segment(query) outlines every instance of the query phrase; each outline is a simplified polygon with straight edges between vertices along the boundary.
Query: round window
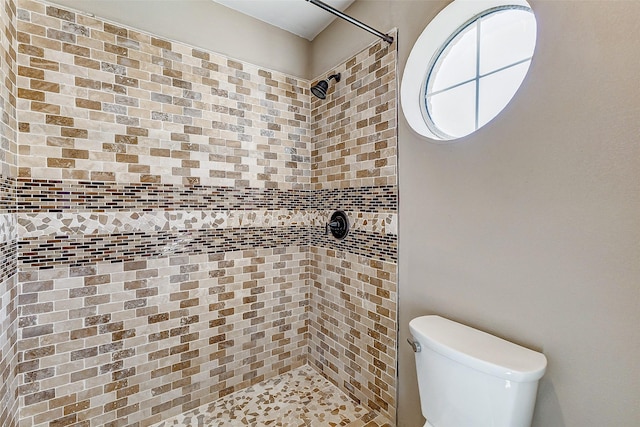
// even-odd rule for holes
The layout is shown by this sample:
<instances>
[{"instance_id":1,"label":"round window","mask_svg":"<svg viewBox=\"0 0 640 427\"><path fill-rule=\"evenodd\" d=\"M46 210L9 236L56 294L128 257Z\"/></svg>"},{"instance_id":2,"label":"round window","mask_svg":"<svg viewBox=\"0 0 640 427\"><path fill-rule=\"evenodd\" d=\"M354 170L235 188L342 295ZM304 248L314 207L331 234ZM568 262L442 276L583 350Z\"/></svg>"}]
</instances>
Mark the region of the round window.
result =
<instances>
[{"instance_id":1,"label":"round window","mask_svg":"<svg viewBox=\"0 0 640 427\"><path fill-rule=\"evenodd\" d=\"M530 65L536 41L536 20L531 10L525 1L486 1L474 2L455 0L429 24L414 46L406 66L401 89L403 111L413 129L424 136L443 141L456 139L470 134L485 125L504 109L515 94L525 77Z\"/></svg>"}]
</instances>

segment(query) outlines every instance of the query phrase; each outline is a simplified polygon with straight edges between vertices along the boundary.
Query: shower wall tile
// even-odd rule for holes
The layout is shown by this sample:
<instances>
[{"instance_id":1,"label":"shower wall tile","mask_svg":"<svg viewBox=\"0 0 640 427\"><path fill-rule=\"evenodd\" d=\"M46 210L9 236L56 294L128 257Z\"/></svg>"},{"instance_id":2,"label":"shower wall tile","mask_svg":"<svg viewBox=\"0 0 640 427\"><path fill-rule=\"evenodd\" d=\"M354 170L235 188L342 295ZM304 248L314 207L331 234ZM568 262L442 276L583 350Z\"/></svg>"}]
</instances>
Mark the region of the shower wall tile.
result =
<instances>
[{"instance_id":1,"label":"shower wall tile","mask_svg":"<svg viewBox=\"0 0 640 427\"><path fill-rule=\"evenodd\" d=\"M289 246L270 249L258 248L217 254L185 255L118 263L101 263L79 267L64 266L20 273L19 321L21 325L19 347L21 359L18 369L20 377L21 425L89 425L94 426L147 425L210 402L215 399L306 363L306 323L308 306L307 247ZM56 424L63 418L67 424Z\"/></svg>"},{"instance_id":2,"label":"shower wall tile","mask_svg":"<svg viewBox=\"0 0 640 427\"><path fill-rule=\"evenodd\" d=\"M6 121L13 136L2 140L3 170L0 182L0 217L4 259L11 260L3 270L2 307L9 323L0 366L10 403L22 426L147 426L309 362L354 399L393 418L395 414L395 337L397 236L395 45L376 44L338 67L344 78L324 102L310 101L309 82L151 35L92 16L31 0L1 0L12 9L13 59L13 89L1 93L15 109ZM346 210L352 226L346 240L338 241L325 234L325 224L334 209ZM12 425L11 410L3 412L1 425Z\"/></svg>"},{"instance_id":3,"label":"shower wall tile","mask_svg":"<svg viewBox=\"0 0 640 427\"><path fill-rule=\"evenodd\" d=\"M320 212L311 209L310 168L309 82L174 42L80 13L32 0L19 0L17 14L17 93L19 165L12 208L16 215L18 283L17 329L20 423L24 426L146 426L307 363L309 291L308 278L308 235L312 227L320 228Z\"/></svg>"},{"instance_id":4,"label":"shower wall tile","mask_svg":"<svg viewBox=\"0 0 640 427\"><path fill-rule=\"evenodd\" d=\"M0 0L0 380L0 425L10 427L17 426L18 401L16 397L18 384L16 368L18 360L17 353L17 314L16 310L17 298L17 237L15 203L15 194L17 167L17 133L18 129L16 104L17 86L16 76L17 72L16 9L15 0Z\"/></svg>"},{"instance_id":5,"label":"shower wall tile","mask_svg":"<svg viewBox=\"0 0 640 427\"><path fill-rule=\"evenodd\" d=\"M2 270L0 280L0 325L1 329L0 338L0 373L2 381L0 388L1 403L0 410L0 425L8 427L17 426L18 414L18 401L17 397L18 381L17 366L18 362L17 351L17 301L18 297L17 286L15 243L10 247L2 243L0 247L2 261Z\"/></svg>"},{"instance_id":6,"label":"shower wall tile","mask_svg":"<svg viewBox=\"0 0 640 427\"><path fill-rule=\"evenodd\" d=\"M327 100L313 99L311 115L312 119L312 188L318 190L364 187L397 186L397 164L396 99L397 95L395 43L389 46L384 41L373 45L329 72L341 74L341 82L331 86Z\"/></svg>"},{"instance_id":7,"label":"shower wall tile","mask_svg":"<svg viewBox=\"0 0 640 427\"><path fill-rule=\"evenodd\" d=\"M397 324L397 216L396 45L380 41L329 71L342 73L341 82L331 86L326 101L313 100L311 113L312 145L312 169L311 186L315 195L314 206L328 219L333 210L341 209L347 211L352 228L344 241L316 232L310 235L310 361L329 379L356 400L395 419Z\"/></svg>"},{"instance_id":8,"label":"shower wall tile","mask_svg":"<svg viewBox=\"0 0 640 427\"><path fill-rule=\"evenodd\" d=\"M16 77L17 71L17 42L15 38L16 14L16 3L12 0L1 0L0 20L1 24L0 45L0 77L2 84L0 84L0 176L5 179L16 176L17 134L18 129L16 107L17 83Z\"/></svg>"},{"instance_id":9,"label":"shower wall tile","mask_svg":"<svg viewBox=\"0 0 640 427\"><path fill-rule=\"evenodd\" d=\"M19 173L21 178L80 180L101 182L170 184L289 189L308 189L310 180L309 109L307 82L178 43L165 40L89 16L27 0L20 0L18 13L18 107L21 111L19 151L22 156Z\"/></svg>"},{"instance_id":10,"label":"shower wall tile","mask_svg":"<svg viewBox=\"0 0 640 427\"><path fill-rule=\"evenodd\" d=\"M388 414L395 414L396 355L397 275L397 263L376 260L368 256L355 255L346 251L340 251L312 246L310 250L311 307L310 326L311 337L310 346L313 363L333 382L355 400Z\"/></svg>"}]
</instances>

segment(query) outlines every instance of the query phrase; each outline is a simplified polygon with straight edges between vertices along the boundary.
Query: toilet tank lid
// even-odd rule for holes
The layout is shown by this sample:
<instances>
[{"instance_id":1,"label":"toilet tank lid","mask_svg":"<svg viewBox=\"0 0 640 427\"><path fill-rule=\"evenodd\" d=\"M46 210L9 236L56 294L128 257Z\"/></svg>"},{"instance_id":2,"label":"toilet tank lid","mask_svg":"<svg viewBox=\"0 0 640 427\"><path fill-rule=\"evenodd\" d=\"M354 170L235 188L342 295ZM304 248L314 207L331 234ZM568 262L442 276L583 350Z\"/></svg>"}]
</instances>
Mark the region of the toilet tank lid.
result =
<instances>
[{"instance_id":1,"label":"toilet tank lid","mask_svg":"<svg viewBox=\"0 0 640 427\"><path fill-rule=\"evenodd\" d=\"M482 372L508 380L519 382L538 381L544 374L547 363L546 357L541 353L529 349L489 334L438 316L431 315L416 318L410 321L410 330L413 336L424 346L450 359Z\"/></svg>"}]
</instances>

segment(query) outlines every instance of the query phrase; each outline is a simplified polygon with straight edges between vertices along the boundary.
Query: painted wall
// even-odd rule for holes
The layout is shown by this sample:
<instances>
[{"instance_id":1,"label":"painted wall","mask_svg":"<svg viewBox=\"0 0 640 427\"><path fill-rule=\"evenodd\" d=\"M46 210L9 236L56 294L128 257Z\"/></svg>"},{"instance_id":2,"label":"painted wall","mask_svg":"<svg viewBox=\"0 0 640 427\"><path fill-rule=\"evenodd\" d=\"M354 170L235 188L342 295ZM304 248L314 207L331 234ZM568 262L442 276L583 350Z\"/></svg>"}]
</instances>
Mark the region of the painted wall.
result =
<instances>
[{"instance_id":1,"label":"painted wall","mask_svg":"<svg viewBox=\"0 0 640 427\"><path fill-rule=\"evenodd\" d=\"M531 1L539 25L538 43L530 73L515 99L497 119L477 133L454 144L436 145L412 133L400 113L399 128L400 249L399 294L399 427L422 426L412 352L405 343L410 318L435 312L545 352L550 363L541 385L533 425L537 427L560 426L638 425L640 421L640 329L640 106L638 96L640 85L640 3L633 1L601 2L587 1ZM347 12L383 31L398 26L400 75L414 41L431 18L448 3L441 1L357 1ZM371 36L338 21L314 40L312 70L321 70L359 44L369 43Z\"/></svg>"}]
</instances>

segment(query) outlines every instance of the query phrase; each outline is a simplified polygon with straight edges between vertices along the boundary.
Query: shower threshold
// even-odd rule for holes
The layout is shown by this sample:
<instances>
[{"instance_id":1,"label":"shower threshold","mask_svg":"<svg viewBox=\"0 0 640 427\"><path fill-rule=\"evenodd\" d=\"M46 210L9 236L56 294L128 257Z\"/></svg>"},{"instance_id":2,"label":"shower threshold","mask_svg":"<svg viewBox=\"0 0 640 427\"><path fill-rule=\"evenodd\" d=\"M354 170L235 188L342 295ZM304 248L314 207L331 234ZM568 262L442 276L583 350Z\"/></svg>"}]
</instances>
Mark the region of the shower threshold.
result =
<instances>
[{"instance_id":1,"label":"shower threshold","mask_svg":"<svg viewBox=\"0 0 640 427\"><path fill-rule=\"evenodd\" d=\"M231 394L208 404L163 421L151 427L187 426L194 427L238 427L242 426L263 427L326 427L330 426L353 427L391 427L393 424L383 416L354 402L335 386L315 371L311 366L305 365L292 371Z\"/></svg>"}]
</instances>

